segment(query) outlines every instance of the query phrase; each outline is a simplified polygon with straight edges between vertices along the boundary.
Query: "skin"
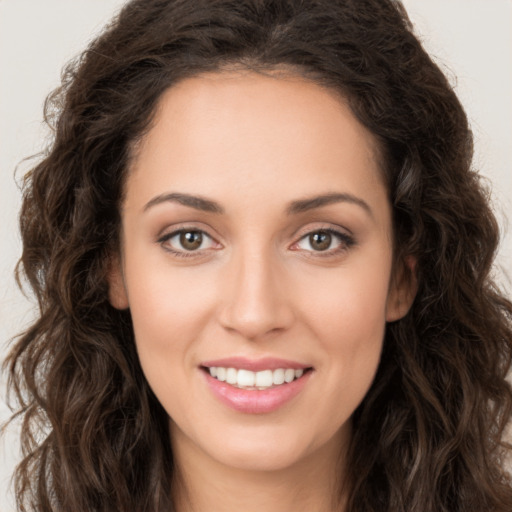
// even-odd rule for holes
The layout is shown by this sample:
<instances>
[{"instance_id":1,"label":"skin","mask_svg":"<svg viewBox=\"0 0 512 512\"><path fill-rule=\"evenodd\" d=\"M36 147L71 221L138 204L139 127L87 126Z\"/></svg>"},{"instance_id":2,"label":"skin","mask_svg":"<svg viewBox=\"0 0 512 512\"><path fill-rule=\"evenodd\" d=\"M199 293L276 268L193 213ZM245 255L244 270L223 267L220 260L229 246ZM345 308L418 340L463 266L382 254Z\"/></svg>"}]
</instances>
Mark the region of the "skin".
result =
<instances>
[{"instance_id":1,"label":"skin","mask_svg":"<svg viewBox=\"0 0 512 512\"><path fill-rule=\"evenodd\" d=\"M379 362L386 323L405 316L414 296L413 284L393 274L391 208L379 165L378 150L374 137L357 121L344 101L333 92L295 76L264 76L250 72L205 74L180 82L163 95L153 125L138 147L127 181L122 214L122 245L120 258L110 272L110 299L115 308L130 308L140 361L147 380L170 417L171 440L179 477L176 489L177 510L217 511L334 510L340 462L351 437L351 416L370 387ZM223 404L210 392L200 365L205 361L234 356L250 358L277 357L300 362L314 368L301 392L278 410L263 414L240 413ZM203 210L168 197L167 194L185 194L213 201L221 212ZM175 232L181 229L204 233L201 248L186 251ZM327 250L318 250L308 235L323 229L337 230ZM341 194L336 199L290 212L292 203L330 194Z\"/></svg>"}]
</instances>

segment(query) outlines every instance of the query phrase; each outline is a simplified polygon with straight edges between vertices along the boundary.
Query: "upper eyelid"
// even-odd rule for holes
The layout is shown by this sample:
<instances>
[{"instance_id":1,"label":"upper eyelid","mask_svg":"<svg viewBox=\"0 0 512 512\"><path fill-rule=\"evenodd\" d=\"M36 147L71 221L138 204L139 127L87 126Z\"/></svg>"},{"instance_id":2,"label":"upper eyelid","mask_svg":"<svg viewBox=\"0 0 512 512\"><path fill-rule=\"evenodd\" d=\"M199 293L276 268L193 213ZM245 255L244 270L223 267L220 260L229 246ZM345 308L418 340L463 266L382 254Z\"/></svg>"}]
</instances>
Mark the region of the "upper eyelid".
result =
<instances>
[{"instance_id":1,"label":"upper eyelid","mask_svg":"<svg viewBox=\"0 0 512 512\"><path fill-rule=\"evenodd\" d=\"M311 226L311 223L296 230L293 234L293 236L297 241L310 234L320 231L327 231L341 236L345 236L353 238L354 236L351 230L345 227L341 226L337 224L326 222L318 222Z\"/></svg>"},{"instance_id":2,"label":"upper eyelid","mask_svg":"<svg viewBox=\"0 0 512 512\"><path fill-rule=\"evenodd\" d=\"M348 239L354 241L353 235L346 233L342 232L342 231L330 228L319 228L321 229L316 229L309 231L302 235L297 238L293 245L297 244L299 242L312 234L320 232L326 232L334 236L339 238L343 242L347 242Z\"/></svg>"},{"instance_id":3,"label":"upper eyelid","mask_svg":"<svg viewBox=\"0 0 512 512\"><path fill-rule=\"evenodd\" d=\"M167 231L164 230L161 234L157 235L159 239L166 238L166 239L171 238L179 234L186 232L199 232L209 237L210 238L214 239L215 238L206 231L202 229L196 228L176 228L178 229L174 229Z\"/></svg>"},{"instance_id":4,"label":"upper eyelid","mask_svg":"<svg viewBox=\"0 0 512 512\"><path fill-rule=\"evenodd\" d=\"M183 229L178 229L167 232L158 237L157 243L162 244L170 241L170 240L184 232L198 232L202 233L203 237L206 236L213 244L223 246L216 238L212 236L207 232L201 229L181 228ZM196 251L190 251L193 252L201 252L198 248ZM201 250L207 250L206 248ZM188 252L187 250L182 252Z\"/></svg>"},{"instance_id":5,"label":"upper eyelid","mask_svg":"<svg viewBox=\"0 0 512 512\"><path fill-rule=\"evenodd\" d=\"M302 239L315 233L324 232L331 234L335 236L339 236L341 238L345 238L350 237L352 236L347 233L345 233L339 230L331 228L318 228L320 229L315 229L307 232L299 237L299 240L303 240Z\"/></svg>"},{"instance_id":6,"label":"upper eyelid","mask_svg":"<svg viewBox=\"0 0 512 512\"><path fill-rule=\"evenodd\" d=\"M189 223L185 222L186 223L179 223L169 226L159 230L156 236L157 240L164 238L168 238L179 233L189 231L197 231L207 235L214 240L218 242L218 237L210 233L212 232L211 228L204 226L203 223L197 222L199 223L193 222Z\"/></svg>"}]
</instances>

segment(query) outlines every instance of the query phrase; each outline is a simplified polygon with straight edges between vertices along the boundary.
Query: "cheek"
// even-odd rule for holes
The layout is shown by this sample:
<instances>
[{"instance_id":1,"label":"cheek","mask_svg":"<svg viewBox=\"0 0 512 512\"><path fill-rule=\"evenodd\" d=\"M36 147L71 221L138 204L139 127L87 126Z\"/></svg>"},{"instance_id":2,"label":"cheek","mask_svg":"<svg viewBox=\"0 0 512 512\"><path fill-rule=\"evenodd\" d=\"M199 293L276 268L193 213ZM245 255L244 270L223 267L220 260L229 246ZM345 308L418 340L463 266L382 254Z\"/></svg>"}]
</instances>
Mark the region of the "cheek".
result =
<instances>
[{"instance_id":1,"label":"cheek","mask_svg":"<svg viewBox=\"0 0 512 512\"><path fill-rule=\"evenodd\" d=\"M160 273L157 277L149 276L143 282L131 281L130 296L134 298L131 302L131 311L137 352L142 370L149 385L166 411L180 417L188 412L189 377L195 369L193 362L196 348L195 341L199 338L206 320L204 300L184 283L179 283Z\"/></svg>"},{"instance_id":2,"label":"cheek","mask_svg":"<svg viewBox=\"0 0 512 512\"><path fill-rule=\"evenodd\" d=\"M310 325L316 332L316 336L325 352L329 356L330 376L335 380L340 379L330 389L339 391L340 387L357 395L364 394L372 381L380 359L385 329L384 310L380 301L376 301L373 305L368 302L366 297L360 297L360 301L352 295L346 300L340 299L335 306L326 304L322 310L318 310Z\"/></svg>"},{"instance_id":3,"label":"cheek","mask_svg":"<svg viewBox=\"0 0 512 512\"><path fill-rule=\"evenodd\" d=\"M209 319L214 295L206 279L201 276L201 271L196 268L194 279L187 272L179 271L165 263L165 258L160 257L158 261L148 262L148 258L137 257L135 250L125 262L125 272L128 277L128 294L137 350L142 368L149 383L158 396L168 399L173 399L165 388L172 382L173 387L179 388L183 374L193 366L191 362L194 356L194 343L199 337Z\"/></svg>"},{"instance_id":4,"label":"cheek","mask_svg":"<svg viewBox=\"0 0 512 512\"><path fill-rule=\"evenodd\" d=\"M386 323L386 309L391 261L389 256L385 253L380 261L365 262L345 268L334 269L333 273L323 282L323 286L307 286L313 291L304 305L303 310L309 330L313 332L321 348L329 357L329 378L332 384L329 388L336 393L345 392L361 400L371 384L380 359Z\"/></svg>"},{"instance_id":5,"label":"cheek","mask_svg":"<svg viewBox=\"0 0 512 512\"><path fill-rule=\"evenodd\" d=\"M365 345L376 337L379 339L385 324L387 299L391 264L391 258L385 251L375 252L375 257L362 259L344 267L336 268L316 281L312 278L310 282L303 282L304 288L309 290L309 297L303 308L311 324L324 333L318 337L333 342L339 339L345 340L356 349Z\"/></svg>"},{"instance_id":6,"label":"cheek","mask_svg":"<svg viewBox=\"0 0 512 512\"><path fill-rule=\"evenodd\" d=\"M127 280L128 296L136 337L147 342L155 343L161 341L168 345L174 345L169 341L187 339L186 333L195 326L199 329L206 311L210 308L214 292L211 285L211 273L200 266L180 267L172 263L169 256L162 249L144 248L142 244L133 243L131 249L127 247L124 267ZM149 339L144 334L153 333Z\"/></svg>"}]
</instances>

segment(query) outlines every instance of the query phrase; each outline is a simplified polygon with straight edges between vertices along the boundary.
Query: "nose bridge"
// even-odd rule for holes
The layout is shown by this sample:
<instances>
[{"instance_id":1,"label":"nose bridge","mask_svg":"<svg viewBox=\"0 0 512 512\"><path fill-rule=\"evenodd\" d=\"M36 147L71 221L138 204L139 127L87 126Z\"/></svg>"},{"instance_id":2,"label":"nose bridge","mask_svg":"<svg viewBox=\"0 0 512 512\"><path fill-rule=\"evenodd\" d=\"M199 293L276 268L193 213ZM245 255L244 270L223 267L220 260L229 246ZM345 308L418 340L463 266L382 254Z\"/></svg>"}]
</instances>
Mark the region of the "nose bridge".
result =
<instances>
[{"instance_id":1,"label":"nose bridge","mask_svg":"<svg viewBox=\"0 0 512 512\"><path fill-rule=\"evenodd\" d=\"M222 324L229 330L236 331L245 338L252 339L260 337L268 333L284 329L289 326L292 318L291 308L283 286L284 279L277 260L271 249L258 249L250 246L236 251L230 263L228 292L222 313Z\"/></svg>"}]
</instances>

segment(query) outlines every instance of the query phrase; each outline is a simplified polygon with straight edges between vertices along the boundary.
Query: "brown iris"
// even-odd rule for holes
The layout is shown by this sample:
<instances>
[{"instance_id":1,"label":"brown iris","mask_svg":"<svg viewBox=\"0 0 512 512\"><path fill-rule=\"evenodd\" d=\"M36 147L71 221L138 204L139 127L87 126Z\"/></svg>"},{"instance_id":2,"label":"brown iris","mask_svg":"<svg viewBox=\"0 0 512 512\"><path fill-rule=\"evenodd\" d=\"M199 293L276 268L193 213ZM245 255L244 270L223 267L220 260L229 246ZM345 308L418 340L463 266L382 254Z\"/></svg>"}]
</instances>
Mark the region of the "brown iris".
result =
<instances>
[{"instance_id":1,"label":"brown iris","mask_svg":"<svg viewBox=\"0 0 512 512\"><path fill-rule=\"evenodd\" d=\"M317 251L324 251L328 249L331 245L332 239L332 235L327 231L319 231L309 235L309 241L312 248Z\"/></svg>"},{"instance_id":2,"label":"brown iris","mask_svg":"<svg viewBox=\"0 0 512 512\"><path fill-rule=\"evenodd\" d=\"M201 246L203 239L203 234L199 231L185 231L180 233L180 243L183 248L190 251L197 250Z\"/></svg>"}]
</instances>

